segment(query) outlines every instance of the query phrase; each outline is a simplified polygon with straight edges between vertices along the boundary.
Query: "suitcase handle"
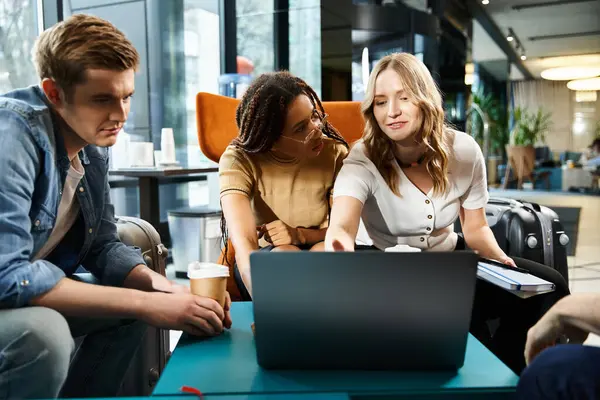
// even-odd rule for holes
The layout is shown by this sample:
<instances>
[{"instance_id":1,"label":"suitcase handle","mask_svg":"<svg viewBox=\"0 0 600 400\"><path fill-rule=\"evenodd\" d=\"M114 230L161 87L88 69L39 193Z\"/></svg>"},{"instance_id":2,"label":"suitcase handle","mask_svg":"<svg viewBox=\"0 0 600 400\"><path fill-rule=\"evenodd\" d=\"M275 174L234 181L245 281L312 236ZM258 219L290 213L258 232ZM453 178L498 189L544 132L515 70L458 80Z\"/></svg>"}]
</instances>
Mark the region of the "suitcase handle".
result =
<instances>
[{"instance_id":1,"label":"suitcase handle","mask_svg":"<svg viewBox=\"0 0 600 400\"><path fill-rule=\"evenodd\" d=\"M491 197L488 201L488 204L497 205L503 205L513 207L517 206L521 204L519 201L512 199Z\"/></svg>"}]
</instances>

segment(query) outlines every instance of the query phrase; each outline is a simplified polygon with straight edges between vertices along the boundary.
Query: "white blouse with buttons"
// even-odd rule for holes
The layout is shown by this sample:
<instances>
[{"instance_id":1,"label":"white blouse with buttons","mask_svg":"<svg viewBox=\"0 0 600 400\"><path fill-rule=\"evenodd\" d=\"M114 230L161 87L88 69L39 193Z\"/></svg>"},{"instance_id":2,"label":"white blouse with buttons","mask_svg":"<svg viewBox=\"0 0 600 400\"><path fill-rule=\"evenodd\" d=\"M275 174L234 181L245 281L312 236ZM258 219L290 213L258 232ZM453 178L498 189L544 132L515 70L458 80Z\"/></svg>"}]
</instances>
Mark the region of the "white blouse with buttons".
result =
<instances>
[{"instance_id":1,"label":"white blouse with buttons","mask_svg":"<svg viewBox=\"0 0 600 400\"><path fill-rule=\"evenodd\" d=\"M481 150L473 138L463 132L447 131L450 146L448 179L449 183L448 191L443 195L433 195L433 188L426 194L420 191L406 176L398 164L394 161L394 167L398 173L400 197L393 193L375 166L366 155L364 144L360 141L355 144L344 162L334 185L334 197L349 196L356 198L364 204L361 219L368 237L358 241L373 245L382 250L400 245L406 245L424 250L451 251L456 247L457 236L454 232L454 223L459 216L460 207L467 209L484 208L489 198L487 187L485 164Z\"/></svg>"}]
</instances>

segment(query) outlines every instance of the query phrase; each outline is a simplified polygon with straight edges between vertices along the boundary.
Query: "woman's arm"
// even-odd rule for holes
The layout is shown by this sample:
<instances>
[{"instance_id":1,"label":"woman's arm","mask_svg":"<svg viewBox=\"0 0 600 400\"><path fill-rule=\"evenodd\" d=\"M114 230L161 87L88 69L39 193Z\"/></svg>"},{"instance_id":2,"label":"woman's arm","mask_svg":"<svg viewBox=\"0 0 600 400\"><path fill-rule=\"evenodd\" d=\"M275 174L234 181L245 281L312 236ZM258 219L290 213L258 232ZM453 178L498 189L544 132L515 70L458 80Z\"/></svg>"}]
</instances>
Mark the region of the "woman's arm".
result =
<instances>
[{"instance_id":1,"label":"woman's arm","mask_svg":"<svg viewBox=\"0 0 600 400\"><path fill-rule=\"evenodd\" d=\"M224 195L221 199L221 205L227 224L229 237L235 249L235 258L239 272L249 294L252 295L252 290L250 272L250 253L259 249L256 223L253 212L251 208L250 201L246 195L235 192Z\"/></svg>"},{"instance_id":2,"label":"woman's arm","mask_svg":"<svg viewBox=\"0 0 600 400\"><path fill-rule=\"evenodd\" d=\"M334 200L328 229L325 238L325 250L330 251L334 250L353 251L360 221L363 205L358 199L350 196L337 196Z\"/></svg>"},{"instance_id":3,"label":"woman's arm","mask_svg":"<svg viewBox=\"0 0 600 400\"><path fill-rule=\"evenodd\" d=\"M515 266L514 261L507 256L499 246L487 222L484 208L472 209L466 209L461 207L459 215L464 236L467 246L475 251L482 257L492 259Z\"/></svg>"}]
</instances>

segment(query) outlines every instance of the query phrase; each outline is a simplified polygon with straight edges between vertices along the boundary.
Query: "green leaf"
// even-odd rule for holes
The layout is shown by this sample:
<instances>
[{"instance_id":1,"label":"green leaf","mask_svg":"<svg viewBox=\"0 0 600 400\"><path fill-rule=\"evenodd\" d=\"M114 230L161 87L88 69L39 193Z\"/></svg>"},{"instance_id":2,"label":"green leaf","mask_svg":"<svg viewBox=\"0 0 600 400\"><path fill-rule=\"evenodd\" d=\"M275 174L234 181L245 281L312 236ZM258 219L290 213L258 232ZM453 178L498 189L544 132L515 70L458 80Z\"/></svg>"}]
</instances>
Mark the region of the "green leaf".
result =
<instances>
[{"instance_id":1,"label":"green leaf","mask_svg":"<svg viewBox=\"0 0 600 400\"><path fill-rule=\"evenodd\" d=\"M544 143L546 139L546 135L552 127L552 114L540 108L535 112L529 112L526 108L516 107L513 111L513 116L515 125L511 134L512 138L511 141L514 145L525 146L534 146L540 142Z\"/></svg>"}]
</instances>

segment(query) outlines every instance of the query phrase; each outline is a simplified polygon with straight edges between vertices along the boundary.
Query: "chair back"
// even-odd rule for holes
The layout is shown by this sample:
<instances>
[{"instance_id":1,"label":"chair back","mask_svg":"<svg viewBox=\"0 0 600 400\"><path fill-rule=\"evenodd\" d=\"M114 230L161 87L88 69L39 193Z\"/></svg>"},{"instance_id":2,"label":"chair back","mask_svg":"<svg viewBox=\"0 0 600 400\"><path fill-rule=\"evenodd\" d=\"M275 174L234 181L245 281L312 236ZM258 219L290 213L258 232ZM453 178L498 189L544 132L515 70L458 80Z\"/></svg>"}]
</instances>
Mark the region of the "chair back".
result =
<instances>
[{"instance_id":1,"label":"chair back","mask_svg":"<svg viewBox=\"0 0 600 400\"><path fill-rule=\"evenodd\" d=\"M238 134L238 130L235 119L236 110L239 99L201 92L196 96L197 116L197 125L198 139L201 150L205 156L214 162L218 162L225 149ZM333 101L335 102L323 102L324 109L329 116L329 121L340 133L348 143L352 143L359 139L362 135L364 125L359 102Z\"/></svg>"}]
</instances>

